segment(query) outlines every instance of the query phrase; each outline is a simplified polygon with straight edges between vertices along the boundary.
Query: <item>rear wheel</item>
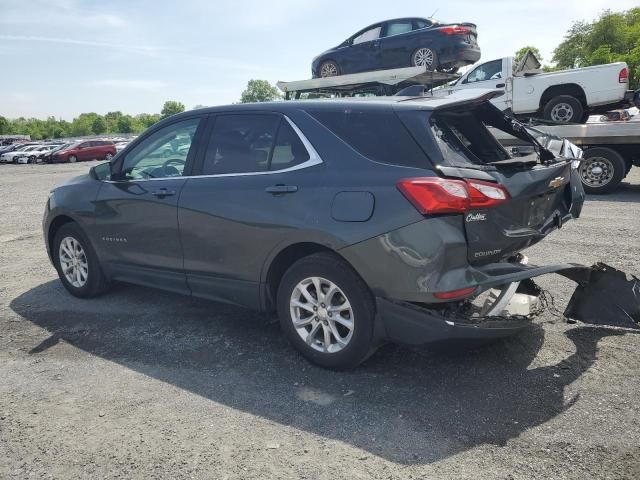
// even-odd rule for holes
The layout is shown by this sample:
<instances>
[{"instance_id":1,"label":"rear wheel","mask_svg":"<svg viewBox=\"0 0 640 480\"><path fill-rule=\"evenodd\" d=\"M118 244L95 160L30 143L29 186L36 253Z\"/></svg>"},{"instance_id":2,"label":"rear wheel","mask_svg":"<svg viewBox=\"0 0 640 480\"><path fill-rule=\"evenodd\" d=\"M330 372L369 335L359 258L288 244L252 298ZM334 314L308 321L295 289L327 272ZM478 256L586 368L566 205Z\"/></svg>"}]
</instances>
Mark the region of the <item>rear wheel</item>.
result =
<instances>
[{"instance_id":1,"label":"rear wheel","mask_svg":"<svg viewBox=\"0 0 640 480\"><path fill-rule=\"evenodd\" d=\"M321 78L333 77L340 75L339 67L336 62L332 61L326 61L321 64L319 69L319 73Z\"/></svg>"},{"instance_id":2,"label":"rear wheel","mask_svg":"<svg viewBox=\"0 0 640 480\"><path fill-rule=\"evenodd\" d=\"M68 158L69 163L73 163L77 162L77 157L74 155L70 155Z\"/></svg>"},{"instance_id":3,"label":"rear wheel","mask_svg":"<svg viewBox=\"0 0 640 480\"><path fill-rule=\"evenodd\" d=\"M627 165L624 159L619 153L612 149L604 147L600 147L587 150L580 164L579 171L581 180L585 191L592 194L602 194L609 193L616 189L625 176L628 170Z\"/></svg>"},{"instance_id":4,"label":"rear wheel","mask_svg":"<svg viewBox=\"0 0 640 480\"><path fill-rule=\"evenodd\" d=\"M569 95L559 95L548 101L544 107L543 114L545 119L561 123L579 123L583 120L584 108L579 99Z\"/></svg>"},{"instance_id":5,"label":"rear wheel","mask_svg":"<svg viewBox=\"0 0 640 480\"><path fill-rule=\"evenodd\" d=\"M334 253L320 253L303 258L291 266L284 275L278 289L277 305L281 328L294 346L306 359L322 367L338 369L355 368L373 352L375 310L373 296L366 285L350 266Z\"/></svg>"},{"instance_id":6,"label":"rear wheel","mask_svg":"<svg viewBox=\"0 0 640 480\"><path fill-rule=\"evenodd\" d=\"M107 153L105 158L108 162L109 161L113 158L113 154L109 152L110 153Z\"/></svg>"},{"instance_id":7,"label":"rear wheel","mask_svg":"<svg viewBox=\"0 0 640 480\"><path fill-rule=\"evenodd\" d=\"M421 66L426 67L430 71L434 71L438 66L437 56L435 52L431 48L425 47L421 47L416 50L413 54L411 60L411 64L414 66Z\"/></svg>"},{"instance_id":8,"label":"rear wheel","mask_svg":"<svg viewBox=\"0 0 640 480\"><path fill-rule=\"evenodd\" d=\"M72 295L82 298L89 298L97 296L108 290L109 284L101 269L98 259L88 239L79 227L74 223L66 223L56 233L53 244L53 251L54 263L60 279L64 286Z\"/></svg>"}]
</instances>

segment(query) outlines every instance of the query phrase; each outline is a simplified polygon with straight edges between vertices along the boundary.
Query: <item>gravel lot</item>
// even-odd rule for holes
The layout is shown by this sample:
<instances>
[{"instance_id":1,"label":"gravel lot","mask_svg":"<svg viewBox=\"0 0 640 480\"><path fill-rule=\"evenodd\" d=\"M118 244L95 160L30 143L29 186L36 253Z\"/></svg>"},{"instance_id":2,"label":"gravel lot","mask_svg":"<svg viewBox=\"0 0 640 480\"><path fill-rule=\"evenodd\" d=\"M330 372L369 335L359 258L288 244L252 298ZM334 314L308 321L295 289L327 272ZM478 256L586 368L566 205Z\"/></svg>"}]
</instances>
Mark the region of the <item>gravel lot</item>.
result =
<instances>
[{"instance_id":1,"label":"gravel lot","mask_svg":"<svg viewBox=\"0 0 640 480\"><path fill-rule=\"evenodd\" d=\"M358 370L346 373L327 372L309 365L288 346L271 319L237 308L122 284L100 299L85 301L71 297L61 286L46 256L39 224L49 188L71 176L88 170L88 163L74 165L0 166L0 189L3 201L0 236L0 478L347 478L351 479L390 478L549 479L640 478L640 335L604 328L569 325L548 314L524 335L478 349L384 347ZM600 260L640 276L640 169L635 169L617 194L588 200L582 217L528 251L532 263L563 261L590 263ZM540 280L563 307L573 288L569 281L551 275Z\"/></svg>"}]
</instances>

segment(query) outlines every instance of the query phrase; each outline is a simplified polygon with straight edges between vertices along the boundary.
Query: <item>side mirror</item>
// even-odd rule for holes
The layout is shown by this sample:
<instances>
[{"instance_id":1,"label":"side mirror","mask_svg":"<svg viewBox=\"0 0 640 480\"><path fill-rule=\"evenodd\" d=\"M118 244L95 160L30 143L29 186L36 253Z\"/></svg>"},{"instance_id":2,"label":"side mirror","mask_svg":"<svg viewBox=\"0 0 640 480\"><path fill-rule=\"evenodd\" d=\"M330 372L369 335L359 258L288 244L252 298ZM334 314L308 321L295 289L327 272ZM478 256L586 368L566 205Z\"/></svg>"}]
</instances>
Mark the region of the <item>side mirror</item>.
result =
<instances>
[{"instance_id":1,"label":"side mirror","mask_svg":"<svg viewBox=\"0 0 640 480\"><path fill-rule=\"evenodd\" d=\"M110 180L111 178L111 162L106 162L94 166L89 169L89 174L93 179L101 181Z\"/></svg>"}]
</instances>

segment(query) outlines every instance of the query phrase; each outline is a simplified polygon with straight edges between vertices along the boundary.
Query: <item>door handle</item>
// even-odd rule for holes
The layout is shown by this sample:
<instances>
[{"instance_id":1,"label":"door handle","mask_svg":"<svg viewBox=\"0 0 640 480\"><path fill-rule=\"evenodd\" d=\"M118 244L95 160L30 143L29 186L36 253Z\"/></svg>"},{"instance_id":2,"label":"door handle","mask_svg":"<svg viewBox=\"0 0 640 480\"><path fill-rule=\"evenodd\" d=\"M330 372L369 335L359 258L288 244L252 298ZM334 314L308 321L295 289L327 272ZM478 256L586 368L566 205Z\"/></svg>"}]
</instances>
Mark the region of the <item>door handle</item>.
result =
<instances>
[{"instance_id":1,"label":"door handle","mask_svg":"<svg viewBox=\"0 0 640 480\"><path fill-rule=\"evenodd\" d=\"M172 190L168 190L167 188L159 188L161 189L152 192L152 195L157 197L160 198L164 198L170 196L172 196L176 194L176 192Z\"/></svg>"},{"instance_id":2,"label":"door handle","mask_svg":"<svg viewBox=\"0 0 640 480\"><path fill-rule=\"evenodd\" d=\"M505 83L498 83L500 84L496 84L495 87L498 88L504 88L506 86Z\"/></svg>"},{"instance_id":3,"label":"door handle","mask_svg":"<svg viewBox=\"0 0 640 480\"><path fill-rule=\"evenodd\" d=\"M297 186L279 184L273 186L267 187L265 190L266 192L274 195L290 193L294 193L297 192L298 188Z\"/></svg>"}]
</instances>

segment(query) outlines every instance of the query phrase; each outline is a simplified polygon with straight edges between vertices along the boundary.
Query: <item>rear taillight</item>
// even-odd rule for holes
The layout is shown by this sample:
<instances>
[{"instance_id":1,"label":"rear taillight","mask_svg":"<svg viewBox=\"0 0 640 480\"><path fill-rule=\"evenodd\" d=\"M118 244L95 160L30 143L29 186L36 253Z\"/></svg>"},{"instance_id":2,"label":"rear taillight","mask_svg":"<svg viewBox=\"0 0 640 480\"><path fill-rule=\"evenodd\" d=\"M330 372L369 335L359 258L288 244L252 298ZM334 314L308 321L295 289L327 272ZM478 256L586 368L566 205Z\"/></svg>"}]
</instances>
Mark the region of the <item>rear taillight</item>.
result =
<instances>
[{"instance_id":1,"label":"rear taillight","mask_svg":"<svg viewBox=\"0 0 640 480\"><path fill-rule=\"evenodd\" d=\"M461 214L470 210L491 208L505 202L509 197L507 190L499 184L476 180L456 180L437 177L422 177L401 180L397 183L397 187L403 194L415 207L421 214Z\"/></svg>"},{"instance_id":2,"label":"rear taillight","mask_svg":"<svg viewBox=\"0 0 640 480\"><path fill-rule=\"evenodd\" d=\"M454 26L444 26L439 28L438 30L448 35L454 35L458 34L465 35L471 33L471 29L467 27L456 25L452 25Z\"/></svg>"},{"instance_id":3,"label":"rear taillight","mask_svg":"<svg viewBox=\"0 0 640 480\"><path fill-rule=\"evenodd\" d=\"M467 297L471 295L476 291L476 287L467 287L459 290L444 292L436 292L433 294L435 298L442 300L450 300L459 299Z\"/></svg>"},{"instance_id":4,"label":"rear taillight","mask_svg":"<svg viewBox=\"0 0 640 480\"><path fill-rule=\"evenodd\" d=\"M626 67L622 69L619 74L619 83L627 83L629 80L629 71L627 67Z\"/></svg>"}]
</instances>

